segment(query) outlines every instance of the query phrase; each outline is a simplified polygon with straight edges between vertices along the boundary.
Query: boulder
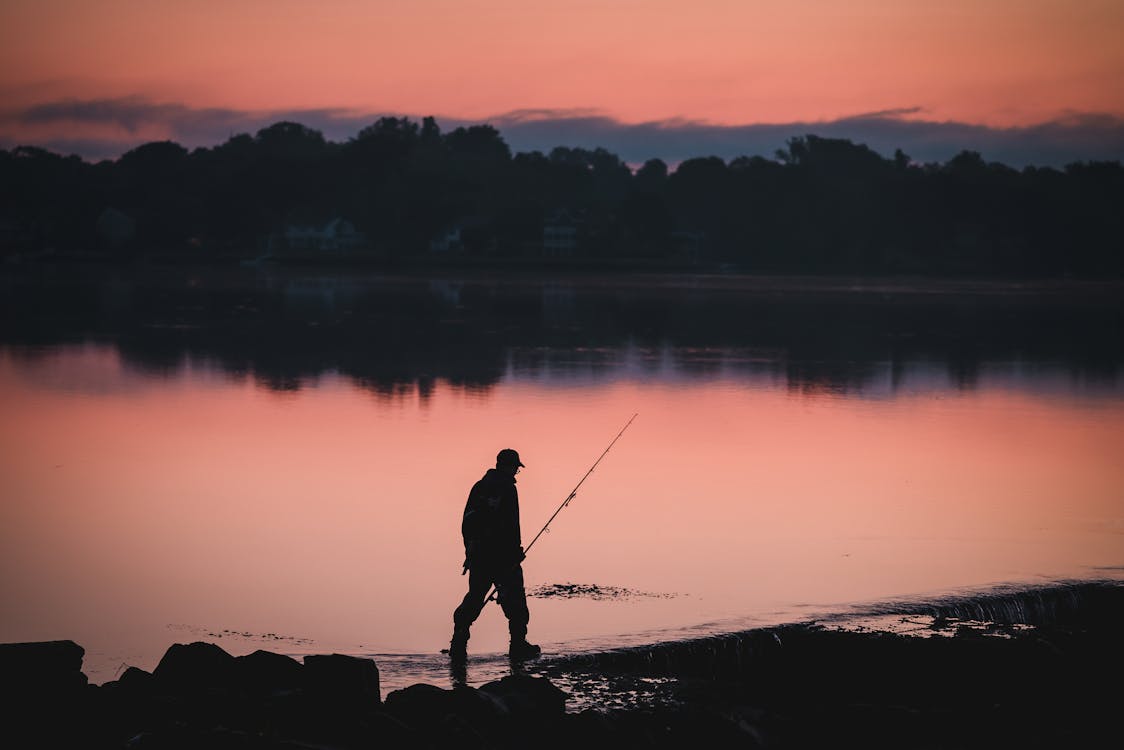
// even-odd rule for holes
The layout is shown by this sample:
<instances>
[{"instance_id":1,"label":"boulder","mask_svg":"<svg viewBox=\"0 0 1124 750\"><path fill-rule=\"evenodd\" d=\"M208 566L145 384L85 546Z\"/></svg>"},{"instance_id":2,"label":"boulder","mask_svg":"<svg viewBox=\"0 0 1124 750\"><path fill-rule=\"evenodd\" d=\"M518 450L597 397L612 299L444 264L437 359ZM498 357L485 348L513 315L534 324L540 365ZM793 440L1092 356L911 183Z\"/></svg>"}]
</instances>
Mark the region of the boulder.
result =
<instances>
[{"instance_id":1,"label":"boulder","mask_svg":"<svg viewBox=\"0 0 1124 750\"><path fill-rule=\"evenodd\" d=\"M341 708L369 708L381 705L380 681L377 664L370 659L337 654L325 655L310 655L304 657L304 685L309 696L322 702L335 704Z\"/></svg>"},{"instance_id":2,"label":"boulder","mask_svg":"<svg viewBox=\"0 0 1124 750\"><path fill-rule=\"evenodd\" d=\"M89 685L86 675L81 672L84 649L71 641L0 644L0 713L5 717L2 724L5 747L68 747L81 740L90 720L87 697L96 688Z\"/></svg>"},{"instance_id":3,"label":"boulder","mask_svg":"<svg viewBox=\"0 0 1124 750\"><path fill-rule=\"evenodd\" d=\"M234 657L215 644L203 642L195 642L190 644L173 644L166 652L153 672L153 676L161 690L179 694L218 690L229 691L233 686L237 677L237 663Z\"/></svg>"},{"instance_id":4,"label":"boulder","mask_svg":"<svg viewBox=\"0 0 1124 750\"><path fill-rule=\"evenodd\" d=\"M566 693L555 686L547 678L517 674L507 676L482 686L479 690L495 699L505 712L520 718L534 718L538 719L559 717L565 714Z\"/></svg>"},{"instance_id":5,"label":"boulder","mask_svg":"<svg viewBox=\"0 0 1124 750\"><path fill-rule=\"evenodd\" d=\"M452 715L460 716L474 725L491 724L505 711L493 697L466 686L458 686L451 689L443 689L433 685L419 683L388 693L384 706L387 711L410 726L425 727Z\"/></svg>"},{"instance_id":6,"label":"boulder","mask_svg":"<svg viewBox=\"0 0 1124 750\"><path fill-rule=\"evenodd\" d=\"M304 685L304 668L301 663L291 657L263 650L259 650L250 654L236 658L240 684L249 693L259 695L273 695L300 690Z\"/></svg>"},{"instance_id":7,"label":"boulder","mask_svg":"<svg viewBox=\"0 0 1124 750\"><path fill-rule=\"evenodd\" d=\"M0 672L7 689L23 695L58 694L81 692L87 685L87 678L82 671L84 649L72 641L59 641L15 643L0 644Z\"/></svg>"},{"instance_id":8,"label":"boulder","mask_svg":"<svg viewBox=\"0 0 1124 750\"><path fill-rule=\"evenodd\" d=\"M419 683L388 693L385 703L385 710L409 726L417 727L429 725L454 712L455 708L453 690L443 689L434 685Z\"/></svg>"},{"instance_id":9,"label":"boulder","mask_svg":"<svg viewBox=\"0 0 1124 750\"><path fill-rule=\"evenodd\" d=\"M149 695L154 692L155 680L152 673L130 665L117 680L104 683L101 688L130 695Z\"/></svg>"}]
</instances>

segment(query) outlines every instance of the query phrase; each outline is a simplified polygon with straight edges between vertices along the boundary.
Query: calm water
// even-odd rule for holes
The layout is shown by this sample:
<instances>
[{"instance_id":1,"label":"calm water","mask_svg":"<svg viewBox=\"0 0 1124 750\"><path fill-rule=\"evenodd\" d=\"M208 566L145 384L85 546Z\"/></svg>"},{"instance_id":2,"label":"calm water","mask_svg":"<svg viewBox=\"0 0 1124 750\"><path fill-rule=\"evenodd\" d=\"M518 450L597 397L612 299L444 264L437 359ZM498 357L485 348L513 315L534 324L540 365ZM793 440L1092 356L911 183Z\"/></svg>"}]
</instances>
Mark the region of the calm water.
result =
<instances>
[{"instance_id":1,"label":"calm water","mask_svg":"<svg viewBox=\"0 0 1124 750\"><path fill-rule=\"evenodd\" d=\"M518 449L527 467L519 476L525 542L532 538L632 414L636 420L535 547L525 567L529 587L571 582L629 589L636 593L611 600L532 598L531 638L553 652L570 652L797 620L856 604L1066 578L1119 578L1124 561L1124 404L1119 294L1098 285L1071 293L846 282L824 287L734 279L562 281L362 278L258 271L200 274L173 270L147 274L7 276L0 356L0 641L70 638L87 648L85 672L100 684L129 663L150 670L170 643L212 639L237 655L263 647L290 654L338 652L378 655L385 688L442 676L437 651L448 644L452 610L465 590L458 522L467 491L505 446ZM473 632L469 655L485 663L507 645L500 609L490 604Z\"/></svg>"}]
</instances>

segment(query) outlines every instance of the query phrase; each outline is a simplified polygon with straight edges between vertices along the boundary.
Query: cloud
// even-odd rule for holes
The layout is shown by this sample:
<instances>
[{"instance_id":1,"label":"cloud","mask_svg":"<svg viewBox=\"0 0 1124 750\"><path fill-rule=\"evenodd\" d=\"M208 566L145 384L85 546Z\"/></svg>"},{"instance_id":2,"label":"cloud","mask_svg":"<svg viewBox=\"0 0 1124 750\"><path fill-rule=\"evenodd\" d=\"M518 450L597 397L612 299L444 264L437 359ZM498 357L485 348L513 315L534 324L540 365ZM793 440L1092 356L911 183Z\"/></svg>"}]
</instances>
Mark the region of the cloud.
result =
<instances>
[{"instance_id":1,"label":"cloud","mask_svg":"<svg viewBox=\"0 0 1124 750\"><path fill-rule=\"evenodd\" d=\"M514 151L548 151L556 146L604 148L635 165L654 157L673 164L696 156L772 156L790 138L809 134L851 139L889 157L899 148L919 162L944 162L963 150L979 151L985 159L1015 166L1060 166L1082 160L1124 160L1124 119L1112 114L1069 113L1054 120L1032 125L1006 128L927 119L923 107L911 105L828 120L730 125L680 118L627 124L594 109L520 109L486 120L499 129ZM0 113L0 145L32 144L90 159L112 158L146 141L170 139L189 147L213 146L238 133L251 133L281 120L295 121L320 131L331 141L345 141L382 116L422 116L331 108L253 111L224 108L196 108L178 103L157 102L138 96L105 99L52 101ZM444 131L485 121L437 117Z\"/></svg>"},{"instance_id":2,"label":"cloud","mask_svg":"<svg viewBox=\"0 0 1124 750\"><path fill-rule=\"evenodd\" d=\"M288 111L250 111L225 108L194 108L183 104L155 102L140 96L88 100L68 99L34 105L19 111L6 113L2 120L4 124L14 123L31 128L38 126L50 130L63 126L78 130L85 127L116 132L120 136L140 136L157 131L188 146L214 145L237 133L253 132L281 120L295 120L319 129L326 127L343 138L352 135L372 120L372 116L341 108L299 109ZM143 141L119 137L111 140L128 140L137 145Z\"/></svg>"},{"instance_id":3,"label":"cloud","mask_svg":"<svg viewBox=\"0 0 1124 750\"><path fill-rule=\"evenodd\" d=\"M960 122L940 122L916 117L924 111L916 106L823 121L734 125L720 125L686 120L660 121L634 124L622 123L605 116L571 116L563 113L551 118L497 118L496 123L514 150L542 149L545 144L606 148L632 164L656 157L675 163L695 156L718 156L725 159L755 155L772 156L790 138L809 134L851 139L887 156L900 148L917 162L944 162L964 150L979 151L985 159L1015 166L1060 166L1082 160L1124 160L1124 118L1100 114L1073 114L1057 120L1024 127L998 128Z\"/></svg>"},{"instance_id":4,"label":"cloud","mask_svg":"<svg viewBox=\"0 0 1124 750\"><path fill-rule=\"evenodd\" d=\"M131 133L136 133L145 125L156 123L172 123L189 125L193 123L227 121L235 120L241 115L237 111L222 109L193 109L181 104L153 103L142 97L135 96L110 99L86 100L69 99L33 105L19 113L19 120L27 124L51 124L59 122L114 124Z\"/></svg>"}]
</instances>

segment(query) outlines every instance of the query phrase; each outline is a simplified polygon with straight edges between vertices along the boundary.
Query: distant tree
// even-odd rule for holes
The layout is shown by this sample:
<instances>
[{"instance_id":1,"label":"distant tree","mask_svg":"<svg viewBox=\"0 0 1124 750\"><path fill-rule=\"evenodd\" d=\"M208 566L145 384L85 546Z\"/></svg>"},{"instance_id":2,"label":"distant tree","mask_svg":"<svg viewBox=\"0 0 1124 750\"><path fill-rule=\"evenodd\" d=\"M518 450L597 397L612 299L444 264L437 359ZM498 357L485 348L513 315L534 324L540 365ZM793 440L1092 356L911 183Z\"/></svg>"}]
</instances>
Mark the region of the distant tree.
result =
<instances>
[{"instance_id":1,"label":"distant tree","mask_svg":"<svg viewBox=\"0 0 1124 750\"><path fill-rule=\"evenodd\" d=\"M511 151L497 129L489 125L459 127L444 136L444 143L449 152L449 166L447 188L452 208L461 219L472 238L469 244L478 252L490 251L493 247L496 217L502 212L506 197L505 184L510 177Z\"/></svg>"},{"instance_id":2,"label":"distant tree","mask_svg":"<svg viewBox=\"0 0 1124 750\"><path fill-rule=\"evenodd\" d=\"M679 164L668 180L668 194L676 220L677 230L687 232L701 232L706 236L708 246L726 249L725 236L733 210L730 192L730 173L724 161L720 157L710 156L689 159Z\"/></svg>"},{"instance_id":3,"label":"distant tree","mask_svg":"<svg viewBox=\"0 0 1124 750\"><path fill-rule=\"evenodd\" d=\"M103 200L93 180L95 169L76 156L63 156L39 147L19 146L9 151L0 163L0 218L10 225L12 250L33 251L81 248L89 242Z\"/></svg>"},{"instance_id":4,"label":"distant tree","mask_svg":"<svg viewBox=\"0 0 1124 750\"><path fill-rule=\"evenodd\" d=\"M488 124L468 127L459 127L445 136L445 142L451 153L458 158L468 158L490 163L500 163L509 161L511 157L510 148L503 139L498 130Z\"/></svg>"},{"instance_id":5,"label":"distant tree","mask_svg":"<svg viewBox=\"0 0 1124 750\"><path fill-rule=\"evenodd\" d=\"M434 118L382 117L342 144L327 141L321 132L295 122L280 122L209 148L186 149L171 141L147 143L118 158L93 164L28 146L0 152L0 241L5 252L99 248L110 216L118 228L135 221L135 242L110 244L142 254L173 249L207 255L252 252L269 234L295 223L320 224L338 216L354 221L382 254L426 253L433 238L458 227L470 251L500 256L540 254L544 219L563 209L582 219L583 252L596 257L688 258L699 251L701 261L734 261L745 269L799 273L884 273L1120 276L1124 271L1124 171L1119 162L1081 162L1059 169L1029 167L1019 171L966 150L943 163L917 164L899 149L888 159L862 144L810 134L789 139L773 159L749 155L726 161L714 156L685 159L674 170L652 158L634 172L615 154L603 148L557 147L548 152L513 153L496 128L484 124L443 133Z\"/></svg>"},{"instance_id":6,"label":"distant tree","mask_svg":"<svg viewBox=\"0 0 1124 750\"><path fill-rule=\"evenodd\" d=\"M115 184L109 204L136 219L138 244L155 250L177 249L184 245L201 219L201 207L190 181L188 152L182 145L169 141L147 143L124 154L117 163Z\"/></svg>"},{"instance_id":7,"label":"distant tree","mask_svg":"<svg viewBox=\"0 0 1124 750\"><path fill-rule=\"evenodd\" d=\"M264 154L273 158L289 162L315 159L323 155L327 144L321 132L298 123L287 121L282 121L259 130L254 139L261 148Z\"/></svg>"},{"instance_id":8,"label":"distant tree","mask_svg":"<svg viewBox=\"0 0 1124 750\"><path fill-rule=\"evenodd\" d=\"M1124 194L1124 168L1119 162L1091 161L1073 163L1066 166L1067 188L1063 199L1067 208L1066 221L1060 233L1064 238L1056 252L1061 255L1061 272L1086 275L1090 274L1119 276L1124 273L1124 213L1120 208Z\"/></svg>"},{"instance_id":9,"label":"distant tree","mask_svg":"<svg viewBox=\"0 0 1124 750\"><path fill-rule=\"evenodd\" d=\"M407 118L383 117L371 125L361 129L355 138L349 144L349 157L359 161L361 168L374 171L387 170L392 164L398 167L409 156L420 140L419 127Z\"/></svg>"},{"instance_id":10,"label":"distant tree","mask_svg":"<svg viewBox=\"0 0 1124 750\"><path fill-rule=\"evenodd\" d=\"M150 142L127 152L118 160L119 167L124 170L131 170L141 175L142 179L150 177L164 171L179 169L183 166L188 155L187 149L177 143L171 141Z\"/></svg>"},{"instance_id":11,"label":"distant tree","mask_svg":"<svg viewBox=\"0 0 1124 750\"><path fill-rule=\"evenodd\" d=\"M665 187L668 176L668 168L666 163L659 158L647 160L637 171L634 177L634 184L638 190L646 192L658 192Z\"/></svg>"},{"instance_id":12,"label":"distant tree","mask_svg":"<svg viewBox=\"0 0 1124 750\"><path fill-rule=\"evenodd\" d=\"M886 168L886 160L867 146L854 143L846 139L825 138L813 135L790 138L787 142L788 149L778 152L778 159L793 166L839 172L847 171L855 175Z\"/></svg>"},{"instance_id":13,"label":"distant tree","mask_svg":"<svg viewBox=\"0 0 1124 750\"><path fill-rule=\"evenodd\" d=\"M248 251L256 247L258 237L264 235L274 228L267 207L266 196L255 188L259 179L261 157L257 141L251 135L244 133L231 136L227 141L211 149L196 149L190 156L193 189L202 206L202 218L197 235L209 254L221 247L229 252Z\"/></svg>"},{"instance_id":14,"label":"distant tree","mask_svg":"<svg viewBox=\"0 0 1124 750\"><path fill-rule=\"evenodd\" d=\"M633 175L630 169L619 157L603 148L598 147L589 154L589 162L593 177L594 200L600 203L615 204L622 200L629 192L631 188Z\"/></svg>"}]
</instances>

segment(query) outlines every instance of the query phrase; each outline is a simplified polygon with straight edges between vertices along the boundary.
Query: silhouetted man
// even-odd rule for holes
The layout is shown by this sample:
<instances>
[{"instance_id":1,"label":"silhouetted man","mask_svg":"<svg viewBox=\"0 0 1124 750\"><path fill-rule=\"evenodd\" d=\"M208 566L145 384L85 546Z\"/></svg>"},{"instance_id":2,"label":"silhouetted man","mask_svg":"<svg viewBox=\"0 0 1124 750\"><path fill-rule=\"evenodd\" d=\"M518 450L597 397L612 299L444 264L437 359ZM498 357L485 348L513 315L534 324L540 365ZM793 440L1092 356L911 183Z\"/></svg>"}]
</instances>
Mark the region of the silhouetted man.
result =
<instances>
[{"instance_id":1,"label":"silhouetted man","mask_svg":"<svg viewBox=\"0 0 1124 750\"><path fill-rule=\"evenodd\" d=\"M504 448L497 456L496 467L489 470L471 489L464 510L461 529L466 551L465 568L469 573L469 589L453 616L454 630L449 651L452 661L465 661L470 627L480 614L492 585L496 587L498 601L509 623L510 642L509 655L515 661L539 656L540 647L527 642L526 636L529 617L521 562L525 557L521 543L518 497L515 476L524 465L516 451Z\"/></svg>"}]
</instances>

